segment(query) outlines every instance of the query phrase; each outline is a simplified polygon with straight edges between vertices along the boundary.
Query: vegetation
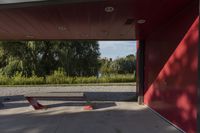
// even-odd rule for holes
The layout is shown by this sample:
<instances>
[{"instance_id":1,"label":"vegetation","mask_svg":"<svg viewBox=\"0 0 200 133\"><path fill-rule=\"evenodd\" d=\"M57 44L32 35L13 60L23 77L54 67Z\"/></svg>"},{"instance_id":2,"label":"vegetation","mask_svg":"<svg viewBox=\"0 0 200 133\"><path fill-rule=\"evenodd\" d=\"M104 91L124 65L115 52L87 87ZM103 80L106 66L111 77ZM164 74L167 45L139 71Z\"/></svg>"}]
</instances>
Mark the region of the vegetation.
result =
<instances>
[{"instance_id":1,"label":"vegetation","mask_svg":"<svg viewBox=\"0 0 200 133\"><path fill-rule=\"evenodd\" d=\"M136 67L136 60L134 55L132 54L130 55L129 55L124 58L119 58L113 61L111 60L113 59L102 59L100 60L101 66L100 70L101 74L105 75L114 74L128 74L133 73L131 74L135 73Z\"/></svg>"},{"instance_id":2,"label":"vegetation","mask_svg":"<svg viewBox=\"0 0 200 133\"><path fill-rule=\"evenodd\" d=\"M63 73L58 73L56 72L55 74L47 76L47 78L46 79L42 77L33 76L31 77L25 77L19 73L17 74L13 77L0 76L0 85L34 85L51 84L81 84L98 83L118 83L131 82L135 82L135 76L130 74L124 75L117 75L103 76L99 78L94 76L88 77L68 77L62 74Z\"/></svg>"},{"instance_id":3,"label":"vegetation","mask_svg":"<svg viewBox=\"0 0 200 133\"><path fill-rule=\"evenodd\" d=\"M98 60L100 54L99 51L99 44L95 41L23 41L19 42L0 42L0 71L1 75L5 75L10 77L14 76L16 72L20 72L24 77L30 77L35 74L35 75L45 77L51 74L59 68L63 68L65 72L65 75L70 76L90 76L97 75L100 66Z\"/></svg>"},{"instance_id":4,"label":"vegetation","mask_svg":"<svg viewBox=\"0 0 200 133\"><path fill-rule=\"evenodd\" d=\"M135 55L129 55L123 58L119 58L115 60L109 59L100 59L99 44L95 41L30 41L10 42L4 41L0 43L0 85L25 85L48 84L73 84L96 83L110 83L135 82Z\"/></svg>"}]
</instances>

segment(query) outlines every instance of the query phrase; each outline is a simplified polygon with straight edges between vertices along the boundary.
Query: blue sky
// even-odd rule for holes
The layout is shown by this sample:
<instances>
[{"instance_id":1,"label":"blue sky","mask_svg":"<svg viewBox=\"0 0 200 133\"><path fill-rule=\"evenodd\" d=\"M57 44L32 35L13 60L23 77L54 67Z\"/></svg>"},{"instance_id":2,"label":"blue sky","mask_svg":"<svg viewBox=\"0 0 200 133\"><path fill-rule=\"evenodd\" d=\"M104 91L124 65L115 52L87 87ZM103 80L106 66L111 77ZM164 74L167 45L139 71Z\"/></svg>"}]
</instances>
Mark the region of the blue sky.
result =
<instances>
[{"instance_id":1,"label":"blue sky","mask_svg":"<svg viewBox=\"0 0 200 133\"><path fill-rule=\"evenodd\" d=\"M130 54L135 54L136 52L136 42L134 41L99 41L101 55L102 59L104 57L111 58L115 59L119 57L123 57Z\"/></svg>"}]
</instances>

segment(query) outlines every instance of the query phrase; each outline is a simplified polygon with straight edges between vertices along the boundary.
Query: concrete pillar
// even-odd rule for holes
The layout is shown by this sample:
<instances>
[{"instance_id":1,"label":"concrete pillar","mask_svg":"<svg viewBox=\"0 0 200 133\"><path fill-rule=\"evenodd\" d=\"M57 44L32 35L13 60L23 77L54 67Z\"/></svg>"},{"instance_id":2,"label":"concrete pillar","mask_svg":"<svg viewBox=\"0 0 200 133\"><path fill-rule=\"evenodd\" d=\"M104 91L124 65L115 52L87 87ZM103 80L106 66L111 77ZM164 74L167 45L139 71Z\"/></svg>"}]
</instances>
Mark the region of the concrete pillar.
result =
<instances>
[{"instance_id":1,"label":"concrete pillar","mask_svg":"<svg viewBox=\"0 0 200 133\"><path fill-rule=\"evenodd\" d=\"M200 43L199 41L198 48L198 90L196 91L198 91L197 106L197 132L200 132ZM200 13L200 1L199 3L199 15ZM199 37L200 39L200 35L199 33Z\"/></svg>"},{"instance_id":2,"label":"concrete pillar","mask_svg":"<svg viewBox=\"0 0 200 133\"><path fill-rule=\"evenodd\" d=\"M138 41L137 44L137 88L136 92L137 90L138 102L139 104L143 104L144 102L144 58L145 42L143 41Z\"/></svg>"},{"instance_id":3,"label":"concrete pillar","mask_svg":"<svg viewBox=\"0 0 200 133\"><path fill-rule=\"evenodd\" d=\"M197 132L200 132L200 44L198 44L198 90L196 91L198 91L197 106ZM200 1L199 3L199 15L200 13ZM199 37L200 39L200 35L199 33Z\"/></svg>"}]
</instances>

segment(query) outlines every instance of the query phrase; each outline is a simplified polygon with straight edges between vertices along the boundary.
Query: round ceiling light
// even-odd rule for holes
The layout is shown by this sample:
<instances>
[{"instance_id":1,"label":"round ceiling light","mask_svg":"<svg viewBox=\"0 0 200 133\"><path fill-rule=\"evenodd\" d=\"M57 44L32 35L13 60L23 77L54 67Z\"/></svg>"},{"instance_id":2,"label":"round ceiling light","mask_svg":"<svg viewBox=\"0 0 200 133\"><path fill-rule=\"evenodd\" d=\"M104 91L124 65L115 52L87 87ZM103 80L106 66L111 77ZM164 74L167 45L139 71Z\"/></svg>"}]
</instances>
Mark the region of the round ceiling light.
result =
<instances>
[{"instance_id":1,"label":"round ceiling light","mask_svg":"<svg viewBox=\"0 0 200 133\"><path fill-rule=\"evenodd\" d=\"M67 30L66 29L66 27L64 26L58 26L58 30L63 31Z\"/></svg>"},{"instance_id":2,"label":"round ceiling light","mask_svg":"<svg viewBox=\"0 0 200 133\"><path fill-rule=\"evenodd\" d=\"M26 38L34 38L34 36L32 35L26 35Z\"/></svg>"},{"instance_id":3,"label":"round ceiling light","mask_svg":"<svg viewBox=\"0 0 200 133\"><path fill-rule=\"evenodd\" d=\"M87 34L80 34L81 37L89 37L89 35Z\"/></svg>"},{"instance_id":4,"label":"round ceiling light","mask_svg":"<svg viewBox=\"0 0 200 133\"><path fill-rule=\"evenodd\" d=\"M143 24L147 21L144 19L140 19L136 21L138 22L136 23L141 24Z\"/></svg>"},{"instance_id":5,"label":"round ceiling light","mask_svg":"<svg viewBox=\"0 0 200 133\"><path fill-rule=\"evenodd\" d=\"M110 13L114 11L114 7L106 7L105 10L105 12Z\"/></svg>"},{"instance_id":6,"label":"round ceiling light","mask_svg":"<svg viewBox=\"0 0 200 133\"><path fill-rule=\"evenodd\" d=\"M104 31L101 32L105 35L108 35L109 33L108 32L104 30Z\"/></svg>"}]
</instances>

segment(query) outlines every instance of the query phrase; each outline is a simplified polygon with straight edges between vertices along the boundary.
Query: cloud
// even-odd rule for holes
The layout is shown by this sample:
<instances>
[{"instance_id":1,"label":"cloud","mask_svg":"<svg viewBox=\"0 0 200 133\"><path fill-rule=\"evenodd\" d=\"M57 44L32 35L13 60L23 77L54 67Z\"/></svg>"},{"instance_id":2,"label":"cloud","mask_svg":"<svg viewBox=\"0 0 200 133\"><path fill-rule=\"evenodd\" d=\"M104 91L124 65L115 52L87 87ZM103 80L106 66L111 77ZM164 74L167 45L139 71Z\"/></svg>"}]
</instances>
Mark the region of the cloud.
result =
<instances>
[{"instance_id":1,"label":"cloud","mask_svg":"<svg viewBox=\"0 0 200 133\"><path fill-rule=\"evenodd\" d=\"M101 57L105 57L117 59L115 58L119 57L123 57L130 54L135 54L136 52L136 42L134 41L99 41L100 47Z\"/></svg>"}]
</instances>

